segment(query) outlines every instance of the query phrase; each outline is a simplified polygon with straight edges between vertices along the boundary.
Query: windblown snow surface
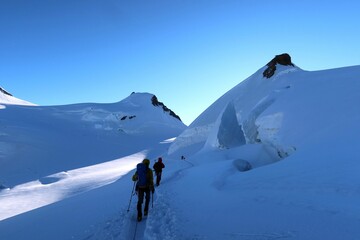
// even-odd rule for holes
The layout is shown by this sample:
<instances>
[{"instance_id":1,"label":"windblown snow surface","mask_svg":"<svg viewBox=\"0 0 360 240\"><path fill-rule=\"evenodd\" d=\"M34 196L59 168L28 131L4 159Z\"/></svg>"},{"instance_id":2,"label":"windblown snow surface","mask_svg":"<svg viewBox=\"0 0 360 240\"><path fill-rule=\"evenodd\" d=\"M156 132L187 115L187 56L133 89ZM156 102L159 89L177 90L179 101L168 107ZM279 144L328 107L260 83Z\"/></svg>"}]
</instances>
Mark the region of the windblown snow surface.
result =
<instances>
[{"instance_id":1,"label":"windblown snow surface","mask_svg":"<svg viewBox=\"0 0 360 240\"><path fill-rule=\"evenodd\" d=\"M230 90L208 108L186 129L180 122L157 109L157 114L143 107L141 98L150 99L145 95L131 96L121 102L113 104L84 104L64 106L35 107L6 105L0 111L0 180L4 188L0 192L0 239L79 239L83 240L106 239L233 239L258 240L289 239L293 240L324 239L330 240L343 239L360 240L360 152L359 130L360 114L360 66L310 72L295 67L278 65L274 76L268 79L262 76L263 68ZM156 188L148 217L140 223L136 223L136 195L130 200L133 184L130 180L136 164L146 157L151 159L151 166L158 156L162 156L165 164L161 185ZM130 106L132 110L123 110Z\"/></svg>"}]
</instances>

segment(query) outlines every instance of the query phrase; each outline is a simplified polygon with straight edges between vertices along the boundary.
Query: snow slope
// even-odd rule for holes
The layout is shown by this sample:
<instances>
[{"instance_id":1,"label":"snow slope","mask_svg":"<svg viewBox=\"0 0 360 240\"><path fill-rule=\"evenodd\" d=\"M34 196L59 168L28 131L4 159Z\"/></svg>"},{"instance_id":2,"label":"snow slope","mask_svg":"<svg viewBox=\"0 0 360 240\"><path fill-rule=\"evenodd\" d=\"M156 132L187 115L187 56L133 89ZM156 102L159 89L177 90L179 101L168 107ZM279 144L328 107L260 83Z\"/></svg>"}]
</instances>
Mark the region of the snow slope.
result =
<instances>
[{"instance_id":1,"label":"snow slope","mask_svg":"<svg viewBox=\"0 0 360 240\"><path fill-rule=\"evenodd\" d=\"M36 104L34 104L24 100L19 99L15 97L11 94L1 87L0 88L0 109L4 108L5 106L1 104L6 104L23 105L29 105L31 106Z\"/></svg>"},{"instance_id":2,"label":"snow slope","mask_svg":"<svg viewBox=\"0 0 360 240\"><path fill-rule=\"evenodd\" d=\"M290 155L305 144L320 132L329 131L330 125L333 131L343 126L345 121L351 121L357 118L357 104L359 97L355 90L359 88L360 84L358 76L359 66L313 72L304 71L296 67L279 65L275 75L269 79L262 77L263 68L225 94L200 115L177 139L170 147L169 154L177 157L185 151L191 154L201 151L221 148L225 149L239 147L250 144L262 145L272 155L272 161L280 160Z\"/></svg>"},{"instance_id":3,"label":"snow slope","mask_svg":"<svg viewBox=\"0 0 360 240\"><path fill-rule=\"evenodd\" d=\"M360 101L360 66L312 72L304 71L296 67L279 65L275 75L269 79L262 77L263 68L225 94L198 117L176 140L169 149L170 156L177 158L184 154L195 166L186 171L187 176L174 187L179 195L175 199L178 206L191 205L195 208L181 208L184 221L183 229L187 229L185 238L196 236L201 239L360 239L360 209L358 203L360 199L359 185L360 155L357 150L360 146L358 139L360 112L358 105ZM181 185L191 186L185 189Z\"/></svg>"},{"instance_id":4,"label":"snow slope","mask_svg":"<svg viewBox=\"0 0 360 240\"><path fill-rule=\"evenodd\" d=\"M87 190L102 186L114 181L134 168L139 159L146 155L150 156L166 150L156 145L163 145L162 141L177 135L186 127L183 123L151 103L152 94L142 93L134 93L122 101L112 104L79 104L63 106L33 107L26 106L8 105L0 111L1 120L0 137L0 182L3 186L11 187L11 191L3 191L7 199L1 198L1 204L0 219L4 219L63 199ZM83 180L75 181L75 179L87 178L85 186ZM20 207L17 202L21 202ZM43 195L47 195L46 199Z\"/></svg>"},{"instance_id":5,"label":"snow slope","mask_svg":"<svg viewBox=\"0 0 360 240\"><path fill-rule=\"evenodd\" d=\"M0 137L1 180L11 188L0 190L0 239L73 239L89 240L102 239L230 239L253 240L290 239L292 240L319 239L335 240L340 239L360 240L360 206L359 151L360 143L357 139L359 129L360 111L357 105L360 101L360 66L311 72L295 67L278 65L275 74L270 78L263 78L264 67L225 94L201 114L187 129L177 120L159 108L155 114L151 105L142 106L142 98L149 99L146 94L132 99L133 95L121 102L113 104L87 104L47 107L8 106L0 111L1 126ZM162 156L166 165L161 185L156 189L149 215L142 223L136 223L136 195L130 200L133 184L130 179L134 168L144 157L149 157L153 163L157 156ZM169 139L178 135L177 140Z\"/></svg>"},{"instance_id":6,"label":"snow slope","mask_svg":"<svg viewBox=\"0 0 360 240\"><path fill-rule=\"evenodd\" d=\"M15 185L23 182L66 170L83 167L94 164L100 163L138 152L169 137L174 137L186 127L183 123L166 113L160 108L152 105L150 100L153 95L144 93L132 94L121 102L110 104L98 104L90 103L61 106L33 107L9 105L0 112L1 122L0 139L2 166L0 170L1 180L8 185ZM18 169L20 163L22 168Z\"/></svg>"}]
</instances>

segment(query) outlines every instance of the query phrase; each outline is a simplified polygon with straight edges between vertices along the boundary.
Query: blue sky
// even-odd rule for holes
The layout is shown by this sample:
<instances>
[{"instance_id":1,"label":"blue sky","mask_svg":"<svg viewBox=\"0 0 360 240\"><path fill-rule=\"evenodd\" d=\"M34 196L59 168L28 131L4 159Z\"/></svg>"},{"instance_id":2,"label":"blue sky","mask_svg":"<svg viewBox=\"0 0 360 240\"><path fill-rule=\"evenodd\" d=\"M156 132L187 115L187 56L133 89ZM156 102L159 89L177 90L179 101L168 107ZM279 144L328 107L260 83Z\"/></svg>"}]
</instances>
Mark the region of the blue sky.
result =
<instances>
[{"instance_id":1,"label":"blue sky","mask_svg":"<svg viewBox=\"0 0 360 240\"><path fill-rule=\"evenodd\" d=\"M294 63L304 70L317 70L356 65L360 65L360 33L359 28L360 18L358 12L360 5L357 1L290 1L192 0L0 0L0 85L17 97L41 105L58 105L88 102L110 103L122 100L133 92L151 92L181 117L185 124L189 124L218 98L262 67L276 55L286 52L290 54Z\"/></svg>"}]
</instances>

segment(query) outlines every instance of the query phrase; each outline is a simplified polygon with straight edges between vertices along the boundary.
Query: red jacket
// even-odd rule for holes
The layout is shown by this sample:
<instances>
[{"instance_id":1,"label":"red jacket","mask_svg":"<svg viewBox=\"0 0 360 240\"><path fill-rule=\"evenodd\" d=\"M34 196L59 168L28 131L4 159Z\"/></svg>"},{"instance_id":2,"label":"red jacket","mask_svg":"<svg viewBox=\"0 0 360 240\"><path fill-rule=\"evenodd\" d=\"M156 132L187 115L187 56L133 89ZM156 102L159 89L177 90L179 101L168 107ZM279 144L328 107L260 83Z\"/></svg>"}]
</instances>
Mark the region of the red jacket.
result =
<instances>
[{"instance_id":1,"label":"red jacket","mask_svg":"<svg viewBox=\"0 0 360 240\"><path fill-rule=\"evenodd\" d=\"M165 166L162 162L157 161L159 162L156 162L153 166L153 170L154 168L155 172L162 172L162 169L166 167Z\"/></svg>"}]
</instances>

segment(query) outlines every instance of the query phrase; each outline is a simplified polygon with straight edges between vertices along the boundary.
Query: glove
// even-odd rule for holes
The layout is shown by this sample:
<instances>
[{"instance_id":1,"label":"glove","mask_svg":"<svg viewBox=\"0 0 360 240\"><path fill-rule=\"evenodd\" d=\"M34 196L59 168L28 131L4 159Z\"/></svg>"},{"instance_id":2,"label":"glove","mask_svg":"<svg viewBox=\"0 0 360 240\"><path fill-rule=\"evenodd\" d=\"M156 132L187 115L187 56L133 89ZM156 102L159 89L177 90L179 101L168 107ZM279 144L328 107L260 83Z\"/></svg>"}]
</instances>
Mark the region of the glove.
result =
<instances>
[{"instance_id":1,"label":"glove","mask_svg":"<svg viewBox=\"0 0 360 240\"><path fill-rule=\"evenodd\" d=\"M137 181L138 180L138 176L136 174L132 176L132 181Z\"/></svg>"},{"instance_id":2,"label":"glove","mask_svg":"<svg viewBox=\"0 0 360 240\"><path fill-rule=\"evenodd\" d=\"M152 185L151 190L152 194L154 194L155 190L155 189Z\"/></svg>"}]
</instances>

